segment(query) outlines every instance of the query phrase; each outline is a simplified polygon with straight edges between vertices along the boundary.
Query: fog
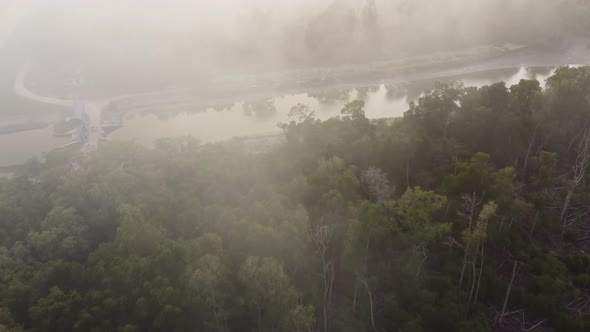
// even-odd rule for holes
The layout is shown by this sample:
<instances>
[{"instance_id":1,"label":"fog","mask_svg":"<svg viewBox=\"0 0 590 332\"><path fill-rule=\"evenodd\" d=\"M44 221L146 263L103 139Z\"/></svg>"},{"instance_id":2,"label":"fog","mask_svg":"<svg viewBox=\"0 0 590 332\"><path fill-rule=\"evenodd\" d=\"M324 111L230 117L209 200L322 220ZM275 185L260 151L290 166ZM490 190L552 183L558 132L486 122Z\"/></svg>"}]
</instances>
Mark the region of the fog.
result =
<instances>
[{"instance_id":1,"label":"fog","mask_svg":"<svg viewBox=\"0 0 590 332\"><path fill-rule=\"evenodd\" d=\"M134 139L149 144L159 137L188 134L207 141L275 132L277 122L285 122L292 103L308 103L323 119L338 115L351 90L374 89L365 100L369 117L400 117L409 103L438 79L463 79L467 84L479 85L501 79L512 85L519 78L541 78L558 65L590 63L590 6L587 1L487 0L182 0L0 0L0 134L1 165L11 165L67 144L72 140L62 132L55 136L54 126L63 128L75 100L95 108L95 124L124 120L110 137L114 139ZM270 101L277 105L274 115L261 118L246 110ZM384 89L416 81L413 91ZM111 103L118 100L120 114L110 114ZM525 68L542 68L543 74L527 73ZM326 103L333 95L345 95ZM387 97L392 93L397 96L394 101Z\"/></svg>"},{"instance_id":2,"label":"fog","mask_svg":"<svg viewBox=\"0 0 590 332\"><path fill-rule=\"evenodd\" d=\"M159 332L180 331L228 332L485 331L590 331L590 107L590 0L0 0L0 332L77 331Z\"/></svg>"},{"instance_id":3,"label":"fog","mask_svg":"<svg viewBox=\"0 0 590 332\"><path fill-rule=\"evenodd\" d=\"M147 81L157 75L159 81L178 82L223 74L229 75L315 66L332 66L408 57L413 55L472 48L484 45L533 44L556 40L563 42L565 33L572 40L587 27L588 6L581 1L553 1L540 3L534 0L483 0L479 1L457 0L434 1L416 0L189 0L157 1L54 0L50 1L27 1L35 4L34 15L29 15L27 22L30 52L51 67L60 69L66 62L68 67L86 71L107 80L132 75Z\"/></svg>"}]
</instances>

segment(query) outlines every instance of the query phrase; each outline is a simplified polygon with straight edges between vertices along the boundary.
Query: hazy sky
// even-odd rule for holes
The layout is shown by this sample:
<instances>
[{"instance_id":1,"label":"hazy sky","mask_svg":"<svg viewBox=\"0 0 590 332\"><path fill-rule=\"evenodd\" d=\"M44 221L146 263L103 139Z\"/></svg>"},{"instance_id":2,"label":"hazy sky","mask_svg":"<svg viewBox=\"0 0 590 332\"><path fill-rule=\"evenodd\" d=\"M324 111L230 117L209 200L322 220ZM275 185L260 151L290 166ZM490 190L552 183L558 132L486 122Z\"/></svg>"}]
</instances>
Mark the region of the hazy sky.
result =
<instances>
[{"instance_id":1,"label":"hazy sky","mask_svg":"<svg viewBox=\"0 0 590 332\"><path fill-rule=\"evenodd\" d=\"M69 63L87 67L101 73L131 70L137 75L215 74L219 72L255 71L302 66L335 65L396 58L410 55L474 47L484 44L502 45L508 43L530 44L550 39L560 42L572 31L589 31L587 7L576 6L577 0L375 0L377 10L372 25L367 23L365 7L371 0L0 0L0 44L11 32L16 23L23 17L29 32L28 42L31 56L50 63L49 67Z\"/></svg>"},{"instance_id":2,"label":"hazy sky","mask_svg":"<svg viewBox=\"0 0 590 332\"><path fill-rule=\"evenodd\" d=\"M68 35L76 35L85 41L90 41L94 38L110 38L114 39L138 37L142 34L151 34L152 40L162 37L182 38L189 35L201 38L214 38L232 41L241 38L252 38L255 33L278 34L290 29L292 34L303 34L310 22L330 10L339 9L344 14L343 8L350 8L360 15L367 0L82 0L0 0L5 8L7 3L23 7L30 3L45 4L35 20L43 26L41 33L47 33L50 38L57 38L56 34L67 40ZM576 0L554 1L524 0L376 0L379 23L388 42L417 40L421 43L431 37L453 40L462 39L472 40L483 39L488 35L496 33L507 39L536 31L540 33L550 34L561 29L560 15L568 9L561 3L576 3Z\"/></svg>"}]
</instances>

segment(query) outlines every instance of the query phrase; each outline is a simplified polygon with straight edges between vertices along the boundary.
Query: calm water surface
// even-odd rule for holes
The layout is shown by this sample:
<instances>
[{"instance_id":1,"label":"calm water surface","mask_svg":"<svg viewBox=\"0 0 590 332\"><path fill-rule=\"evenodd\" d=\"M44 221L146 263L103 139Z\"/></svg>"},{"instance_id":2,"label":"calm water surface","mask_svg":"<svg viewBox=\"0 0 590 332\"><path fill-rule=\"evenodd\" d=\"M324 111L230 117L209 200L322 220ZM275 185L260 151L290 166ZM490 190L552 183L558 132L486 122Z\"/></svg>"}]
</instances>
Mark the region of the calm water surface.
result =
<instances>
[{"instance_id":1,"label":"calm water surface","mask_svg":"<svg viewBox=\"0 0 590 332\"><path fill-rule=\"evenodd\" d=\"M237 101L233 105L222 110L204 109L185 107L183 111L170 112L168 106L161 106L157 109L126 112L123 118L123 126L109 136L114 140L131 140L149 146L159 138L185 136L189 135L206 142L225 140L234 137L279 133L278 123L290 121L287 115L291 107L299 103L305 104L315 111L318 118L325 119L339 115L342 108L347 102L356 99L364 99L366 104L365 110L368 118L388 118L401 116L408 108L409 102L420 97L401 83L394 86L379 85L371 88L355 89L326 94L299 94L274 97L264 102L264 112L256 112L259 106ZM52 137L53 127L45 128L4 135L0 135L0 167L13 165L22 163L34 156L38 156L69 143L68 139ZM516 84L522 79L537 79L544 85L545 80L555 71L550 68L535 71L523 67L519 69L488 72L451 78L463 81L466 86L475 86L479 87L503 80L509 86ZM434 80L430 80L414 90L421 91L432 86Z\"/></svg>"}]
</instances>

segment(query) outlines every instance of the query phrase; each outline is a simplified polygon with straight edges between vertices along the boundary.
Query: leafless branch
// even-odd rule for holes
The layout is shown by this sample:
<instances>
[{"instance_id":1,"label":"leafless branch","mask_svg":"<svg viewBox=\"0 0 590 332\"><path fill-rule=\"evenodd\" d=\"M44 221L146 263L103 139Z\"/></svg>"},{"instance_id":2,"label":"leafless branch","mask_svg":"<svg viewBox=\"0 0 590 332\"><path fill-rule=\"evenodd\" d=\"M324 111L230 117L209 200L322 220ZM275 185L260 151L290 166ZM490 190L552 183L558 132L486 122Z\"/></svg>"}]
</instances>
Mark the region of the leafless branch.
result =
<instances>
[{"instance_id":1,"label":"leafless branch","mask_svg":"<svg viewBox=\"0 0 590 332\"><path fill-rule=\"evenodd\" d=\"M512 275L505 297L503 305L502 310L495 324L497 325L502 323L508 302L511 290L515 277L518 265L518 261L516 260L515 259L513 268Z\"/></svg>"}]
</instances>

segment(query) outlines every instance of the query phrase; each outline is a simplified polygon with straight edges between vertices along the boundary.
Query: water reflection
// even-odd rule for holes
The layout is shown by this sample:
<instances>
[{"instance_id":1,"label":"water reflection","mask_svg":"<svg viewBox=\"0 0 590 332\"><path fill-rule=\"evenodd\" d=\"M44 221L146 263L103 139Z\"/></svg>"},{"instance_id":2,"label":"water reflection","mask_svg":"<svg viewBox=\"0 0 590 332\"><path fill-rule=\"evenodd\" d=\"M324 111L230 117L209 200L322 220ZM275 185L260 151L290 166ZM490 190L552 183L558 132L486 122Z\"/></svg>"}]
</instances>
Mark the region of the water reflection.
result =
<instances>
[{"instance_id":1,"label":"water reflection","mask_svg":"<svg viewBox=\"0 0 590 332\"><path fill-rule=\"evenodd\" d=\"M340 115L340 111L347 102L357 99L364 100L366 104L365 111L368 118L390 118L402 116L409 106L409 102L417 99L424 90L433 87L433 80L391 85L382 85L349 90L343 89L321 92L289 95L245 103L236 103L232 107L215 110L210 108L203 112L184 112L163 120L152 114L132 114L127 117L123 127L111 136L115 139L130 139L148 145L158 138L190 135L205 141L216 141L245 136L270 134L280 132L276 124L289 121L287 114L293 105L304 104L314 111L317 117L323 120ZM554 73L555 69L549 68L523 68L511 69L481 74L467 75L462 79L466 86L475 86L480 87L500 81L504 81L508 87L517 83L522 79L537 79L544 85L545 80ZM457 80L461 77L449 77L439 81Z\"/></svg>"},{"instance_id":2,"label":"water reflection","mask_svg":"<svg viewBox=\"0 0 590 332\"><path fill-rule=\"evenodd\" d=\"M502 73L494 77L488 77L482 78L475 75L462 79L462 80L466 86L471 86L480 87L501 81L505 82L507 87L518 84L523 79L529 80L533 79L539 81L542 87L545 88L547 79L554 74L557 68L536 68L520 67L517 72L512 74Z\"/></svg>"},{"instance_id":3,"label":"water reflection","mask_svg":"<svg viewBox=\"0 0 590 332\"><path fill-rule=\"evenodd\" d=\"M408 108L409 102L417 99L423 91L432 88L435 81L445 81L462 80L466 85L479 87L501 81L505 82L508 87L517 83L522 79L538 79L544 87L546 79L555 72L556 68L523 68L498 70L458 76L402 83L364 87L355 89L338 89L280 96L252 101L231 103L224 102L204 110L202 105L183 103L181 108L175 108L174 100L169 104L141 110L119 109L124 114L123 127L110 134L113 140L133 140L141 144L150 145L158 138L190 135L203 141L218 141L238 137L271 134L281 132L276 124L289 121L288 113L292 106L300 103L306 105L315 112L316 116L323 120L340 115L340 111L347 102L357 99L364 100L366 104L365 111L368 118L389 118L402 116ZM0 167L23 162L32 156L38 155L63 145L68 141L53 137L51 127L0 136Z\"/></svg>"},{"instance_id":4,"label":"water reflection","mask_svg":"<svg viewBox=\"0 0 590 332\"><path fill-rule=\"evenodd\" d=\"M66 144L70 139L58 138L53 136L53 128L50 126L44 128L31 130L4 135L0 135L0 167L11 166L21 164L34 156L40 156L44 153Z\"/></svg>"},{"instance_id":5,"label":"water reflection","mask_svg":"<svg viewBox=\"0 0 590 332\"><path fill-rule=\"evenodd\" d=\"M287 95L252 103L237 103L230 108L219 111L210 108L203 112L195 113L186 112L167 119L162 120L153 114L131 114L125 118L123 127L110 135L114 139L131 139L143 144L150 145L158 138L190 135L204 141L216 141L239 137L257 135L264 135L281 132L277 124L290 121L288 114L289 110L296 104L304 104L314 111L317 117L323 120L340 115L340 111L347 102L357 99L363 99L366 103L365 111L369 118L388 118L400 116L408 109L408 98L404 96L392 100L389 96L387 87L381 86L363 90L352 89L346 92L346 99L343 93L339 92L339 98L320 98L307 94Z\"/></svg>"}]
</instances>

